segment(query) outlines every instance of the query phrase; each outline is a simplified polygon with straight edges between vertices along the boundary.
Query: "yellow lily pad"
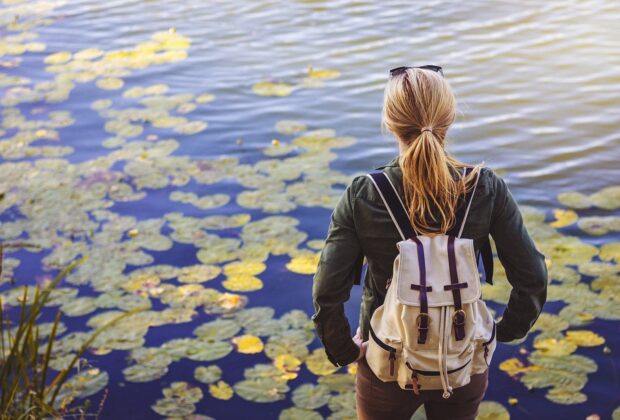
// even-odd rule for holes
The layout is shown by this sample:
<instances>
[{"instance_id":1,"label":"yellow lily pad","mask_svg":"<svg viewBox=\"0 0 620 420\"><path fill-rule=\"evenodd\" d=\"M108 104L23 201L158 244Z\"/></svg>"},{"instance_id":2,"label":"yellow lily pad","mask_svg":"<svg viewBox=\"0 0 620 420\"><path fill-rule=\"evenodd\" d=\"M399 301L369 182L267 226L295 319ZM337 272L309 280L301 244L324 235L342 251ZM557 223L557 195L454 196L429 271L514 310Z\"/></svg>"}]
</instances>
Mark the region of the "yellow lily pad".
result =
<instances>
[{"instance_id":1,"label":"yellow lily pad","mask_svg":"<svg viewBox=\"0 0 620 420\"><path fill-rule=\"evenodd\" d=\"M510 420L510 415L507 409L501 404L497 402L493 401L482 401L479 406L478 414L475 420Z\"/></svg>"},{"instance_id":2,"label":"yellow lily pad","mask_svg":"<svg viewBox=\"0 0 620 420\"><path fill-rule=\"evenodd\" d=\"M308 75L310 78L322 80L328 80L336 78L340 76L340 72L337 70L332 70L326 69L320 70L316 70L310 66L309 70Z\"/></svg>"},{"instance_id":3,"label":"yellow lily pad","mask_svg":"<svg viewBox=\"0 0 620 420\"><path fill-rule=\"evenodd\" d=\"M229 290L234 291L244 292L260 290L263 286L263 281L259 278L254 276L244 275L236 275L234 276L230 276L222 282L222 286Z\"/></svg>"},{"instance_id":4,"label":"yellow lily pad","mask_svg":"<svg viewBox=\"0 0 620 420\"><path fill-rule=\"evenodd\" d=\"M122 79L113 77L108 77L110 78L105 78L97 80L96 85L100 88L106 90L115 90L119 89L123 87L124 83Z\"/></svg>"},{"instance_id":5,"label":"yellow lily pad","mask_svg":"<svg viewBox=\"0 0 620 420\"><path fill-rule=\"evenodd\" d=\"M215 101L215 95L211 94L202 94L198 96L195 98L196 103L202 104L212 102L214 99Z\"/></svg>"},{"instance_id":6,"label":"yellow lily pad","mask_svg":"<svg viewBox=\"0 0 620 420\"><path fill-rule=\"evenodd\" d=\"M263 344L262 340L258 337L253 335L246 335L248 334L232 338L232 343L235 345L238 352L248 354L259 353L263 351Z\"/></svg>"},{"instance_id":7,"label":"yellow lily pad","mask_svg":"<svg viewBox=\"0 0 620 420\"><path fill-rule=\"evenodd\" d=\"M526 366L517 358L510 358L500 363L499 369L507 373L511 376L516 376L520 374L532 371L537 371L542 369L538 366L534 365Z\"/></svg>"},{"instance_id":8,"label":"yellow lily pad","mask_svg":"<svg viewBox=\"0 0 620 420\"><path fill-rule=\"evenodd\" d=\"M300 368L301 363L300 359L290 354L280 354L274 358L273 363L276 368L282 372L283 378L287 379L295 379L298 375Z\"/></svg>"},{"instance_id":9,"label":"yellow lily pad","mask_svg":"<svg viewBox=\"0 0 620 420\"><path fill-rule=\"evenodd\" d=\"M65 63L71 60L72 56L73 55L69 52L65 51L61 51L61 52L54 53L49 55L45 57L44 62L46 64L60 64Z\"/></svg>"},{"instance_id":10,"label":"yellow lily pad","mask_svg":"<svg viewBox=\"0 0 620 420\"><path fill-rule=\"evenodd\" d=\"M570 341L578 346L585 347L593 347L601 345L605 343L605 338L592 331L584 330L573 330L566 332L566 340Z\"/></svg>"},{"instance_id":11,"label":"yellow lily pad","mask_svg":"<svg viewBox=\"0 0 620 420\"><path fill-rule=\"evenodd\" d=\"M568 355L572 353L577 349L577 345L573 342L567 339L563 339L559 340L552 338L541 340L535 340L534 347L540 351L542 355L550 356L554 356L559 357Z\"/></svg>"},{"instance_id":12,"label":"yellow lily pad","mask_svg":"<svg viewBox=\"0 0 620 420\"><path fill-rule=\"evenodd\" d=\"M290 262L286 264L286 268L290 271L301 274L314 274L316 271L320 256L320 253L316 253L310 252L292 258Z\"/></svg>"},{"instance_id":13,"label":"yellow lily pad","mask_svg":"<svg viewBox=\"0 0 620 420\"><path fill-rule=\"evenodd\" d=\"M261 96L277 96L281 97L290 95L294 88L290 85L285 83L259 82L254 85L252 89L255 94Z\"/></svg>"},{"instance_id":14,"label":"yellow lily pad","mask_svg":"<svg viewBox=\"0 0 620 420\"><path fill-rule=\"evenodd\" d=\"M234 392L231 386L221 380L214 384L209 384L209 392L214 398L222 400L228 400L233 397Z\"/></svg>"},{"instance_id":15,"label":"yellow lily pad","mask_svg":"<svg viewBox=\"0 0 620 420\"><path fill-rule=\"evenodd\" d=\"M565 227L574 224L578 220L578 216L576 212L572 210L568 210L554 209L554 215L556 220L551 223L550 222L550 226L557 228Z\"/></svg>"}]
</instances>

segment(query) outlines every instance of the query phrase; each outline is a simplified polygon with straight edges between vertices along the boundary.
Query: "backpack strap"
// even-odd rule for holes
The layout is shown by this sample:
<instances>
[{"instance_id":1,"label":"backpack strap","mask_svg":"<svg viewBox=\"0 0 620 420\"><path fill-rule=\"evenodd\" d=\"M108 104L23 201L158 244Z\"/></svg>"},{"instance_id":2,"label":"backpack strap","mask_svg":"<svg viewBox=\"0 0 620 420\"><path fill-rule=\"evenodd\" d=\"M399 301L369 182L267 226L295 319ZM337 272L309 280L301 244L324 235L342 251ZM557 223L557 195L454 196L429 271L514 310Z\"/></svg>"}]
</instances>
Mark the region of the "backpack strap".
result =
<instances>
[{"instance_id":1,"label":"backpack strap","mask_svg":"<svg viewBox=\"0 0 620 420\"><path fill-rule=\"evenodd\" d=\"M428 313L428 301L427 292L432 291L426 284L426 270L423 245L417 237L416 233L411 225L406 209L388 175L384 172L373 172L368 175L376 187L391 217L403 240L411 239L415 242L417 247L419 274L420 284L416 285L412 284L411 287L419 290L420 302L420 312L416 321L418 329L418 343L423 344L426 342L430 317Z\"/></svg>"},{"instance_id":2,"label":"backpack strap","mask_svg":"<svg viewBox=\"0 0 620 420\"><path fill-rule=\"evenodd\" d=\"M466 223L468 215L473 199L476 190L480 175L480 171L478 171L474 185L473 189L466 196L466 202L468 203L464 214L462 218L462 222L457 236L459 239L462 235L462 233ZM466 168L463 175L467 175L470 172L471 168Z\"/></svg>"},{"instance_id":3,"label":"backpack strap","mask_svg":"<svg viewBox=\"0 0 620 420\"><path fill-rule=\"evenodd\" d=\"M367 174L377 189L387 209L390 216L400 235L403 240L413 238L416 234L411 224L405 207L397 193L394 186L386 173L381 171L378 171Z\"/></svg>"}]
</instances>

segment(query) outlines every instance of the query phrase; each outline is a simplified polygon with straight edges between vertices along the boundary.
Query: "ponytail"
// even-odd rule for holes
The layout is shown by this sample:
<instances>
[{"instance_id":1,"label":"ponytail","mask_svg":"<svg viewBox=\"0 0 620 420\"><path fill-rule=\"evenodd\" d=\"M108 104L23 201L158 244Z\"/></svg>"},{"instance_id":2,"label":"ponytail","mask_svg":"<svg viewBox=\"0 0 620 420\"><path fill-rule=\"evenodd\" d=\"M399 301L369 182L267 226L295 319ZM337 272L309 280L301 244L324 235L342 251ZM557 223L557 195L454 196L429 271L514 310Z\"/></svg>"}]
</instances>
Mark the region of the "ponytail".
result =
<instances>
[{"instance_id":1,"label":"ponytail","mask_svg":"<svg viewBox=\"0 0 620 420\"><path fill-rule=\"evenodd\" d=\"M452 228L456 220L456 213L459 197L473 187L469 181L476 177L481 165L476 165L467 177L463 177L462 170L466 165L450 156L445 150L444 145L445 135L455 116L455 98L448 83L436 73L411 67L402 76L391 78L386 87L383 112L383 125L407 146L398 161L403 173L403 185L410 221L417 234L445 233Z\"/></svg>"}]
</instances>

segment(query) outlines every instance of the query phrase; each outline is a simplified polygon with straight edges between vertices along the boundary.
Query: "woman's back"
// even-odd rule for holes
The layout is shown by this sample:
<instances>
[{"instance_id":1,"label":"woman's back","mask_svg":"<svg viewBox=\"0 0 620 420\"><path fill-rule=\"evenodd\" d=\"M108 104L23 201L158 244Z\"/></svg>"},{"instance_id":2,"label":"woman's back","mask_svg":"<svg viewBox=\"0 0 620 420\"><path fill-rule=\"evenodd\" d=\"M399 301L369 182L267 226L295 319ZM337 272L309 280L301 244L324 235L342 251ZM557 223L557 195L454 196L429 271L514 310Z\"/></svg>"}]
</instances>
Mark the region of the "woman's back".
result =
<instances>
[{"instance_id":1,"label":"woman's back","mask_svg":"<svg viewBox=\"0 0 620 420\"><path fill-rule=\"evenodd\" d=\"M546 298L547 273L543 255L537 250L526 229L517 205L503 180L483 165L476 165L465 176L460 173L466 165L449 155L444 149L445 135L454 118L454 99L448 84L435 73L438 68L433 66L432 71L404 67L387 85L384 106L384 124L398 139L400 155L379 169L387 174L407 211L413 231L418 235L447 234L459 222L465 194L474 190L462 237L472 239L475 251L488 244L489 233L495 242L498 257L505 269L508 280L513 287L507 307L497 325L497 341L509 341L523 337L531 327L540 313ZM383 303L397 252L396 243L402 239L375 185L368 176L358 176L349 185L334 210L314 280L313 293L315 312L312 318L329 360L338 367L359 360L363 380L358 382L358 416L376 418L400 413L407 419L420 404L425 404L429 418L445 418L444 406L433 402L436 396L429 390L416 400L391 382L382 383L369 369L363 357L365 348L359 340L368 341L370 319L374 311ZM352 339L343 305L349 298L351 289L360 277L365 256L368 266L364 279L358 338ZM459 408L467 411L463 418L474 418L478 404L486 388L486 380L472 374L472 385L458 387L454 401L464 398L471 402ZM367 395L370 380L373 389L386 391L384 405ZM477 178L475 191L472 185Z\"/></svg>"}]
</instances>

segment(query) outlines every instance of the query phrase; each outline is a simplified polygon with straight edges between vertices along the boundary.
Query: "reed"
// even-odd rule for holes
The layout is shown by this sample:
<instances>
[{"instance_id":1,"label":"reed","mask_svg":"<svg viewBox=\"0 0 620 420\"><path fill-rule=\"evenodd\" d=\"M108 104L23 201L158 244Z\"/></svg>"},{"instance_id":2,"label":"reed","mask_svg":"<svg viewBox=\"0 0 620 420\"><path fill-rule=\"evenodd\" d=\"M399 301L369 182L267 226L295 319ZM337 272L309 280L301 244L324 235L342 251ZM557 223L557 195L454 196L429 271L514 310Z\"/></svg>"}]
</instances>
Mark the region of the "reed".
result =
<instances>
[{"instance_id":1,"label":"reed","mask_svg":"<svg viewBox=\"0 0 620 420\"><path fill-rule=\"evenodd\" d=\"M32 302L28 304L30 290L25 286L19 310L19 316L15 326L9 318L1 298L0 299L0 419L5 420L53 418L74 418L97 417L97 414L87 414L90 405L89 401L84 401L81 406L66 407L56 401L59 392L68 379L71 372L85 351L104 330L120 320L144 309L138 308L118 316L96 330L81 347L67 367L51 378L49 365L61 315L60 310L56 313L50 334L45 343L39 339L39 328L37 323L53 289L59 282L87 257L84 256L66 267L45 287L35 286ZM3 247L0 243L0 278L2 274L2 263Z\"/></svg>"}]
</instances>

